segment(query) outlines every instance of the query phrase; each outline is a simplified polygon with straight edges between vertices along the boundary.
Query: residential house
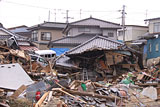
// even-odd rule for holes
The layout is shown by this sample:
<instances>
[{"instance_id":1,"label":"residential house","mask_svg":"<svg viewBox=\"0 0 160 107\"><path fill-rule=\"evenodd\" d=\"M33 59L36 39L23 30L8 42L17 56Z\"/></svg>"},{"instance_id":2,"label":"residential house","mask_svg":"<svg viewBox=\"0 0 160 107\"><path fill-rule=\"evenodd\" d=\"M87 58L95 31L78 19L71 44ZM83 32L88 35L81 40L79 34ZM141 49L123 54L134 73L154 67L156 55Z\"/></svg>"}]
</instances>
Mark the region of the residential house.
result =
<instances>
[{"instance_id":1,"label":"residential house","mask_svg":"<svg viewBox=\"0 0 160 107\"><path fill-rule=\"evenodd\" d=\"M9 47L13 49L17 49L29 51L34 50L38 50L38 48L25 37L14 33L5 28L4 28L2 24L0 24L0 39L1 43L0 44L3 45L3 43Z\"/></svg>"},{"instance_id":2,"label":"residential house","mask_svg":"<svg viewBox=\"0 0 160 107\"><path fill-rule=\"evenodd\" d=\"M31 32L32 31L28 30L28 27L24 25L20 26L18 26L10 28L8 28L8 30L16 34L23 36L27 38L31 38Z\"/></svg>"},{"instance_id":3,"label":"residential house","mask_svg":"<svg viewBox=\"0 0 160 107\"><path fill-rule=\"evenodd\" d=\"M117 29L119 29L121 28L119 24L114 23L98 19L90 17L82 20L77 21L67 24L67 25L63 31L64 34L68 36L61 38L54 41L51 41L48 46L51 50L52 47L52 50L57 51L59 50L60 51L64 49L70 49L77 46L90 39L96 36L97 35L99 35L107 37L111 39L117 40Z\"/></svg>"},{"instance_id":4,"label":"residential house","mask_svg":"<svg viewBox=\"0 0 160 107\"><path fill-rule=\"evenodd\" d=\"M44 23L33 26L28 29L31 30L32 34L31 39L36 45L40 50L48 49L47 45L48 45L49 42L63 37L65 36L62 32L62 30L66 27L66 23L50 22L44 22Z\"/></svg>"},{"instance_id":5,"label":"residential house","mask_svg":"<svg viewBox=\"0 0 160 107\"><path fill-rule=\"evenodd\" d=\"M139 37L143 36L144 34L148 32L148 27L147 26L133 25L125 25L125 42L129 42L139 39ZM123 40L123 30L121 29L119 30L118 31L118 40Z\"/></svg>"},{"instance_id":6,"label":"residential house","mask_svg":"<svg viewBox=\"0 0 160 107\"><path fill-rule=\"evenodd\" d=\"M147 43L146 48L147 52L146 50L147 54L147 65L150 66L154 64L154 65L158 63L159 63L160 59L160 17L157 18L147 19L144 21L148 21L149 31L148 33L144 35L144 38L147 39Z\"/></svg>"},{"instance_id":7,"label":"residential house","mask_svg":"<svg viewBox=\"0 0 160 107\"><path fill-rule=\"evenodd\" d=\"M68 36L73 36L78 35L82 33L91 33L98 34L104 36L106 36L113 39L117 39L117 29L120 29L121 28L119 24L103 20L94 18L93 17L89 17L91 18L88 18L81 20L70 23L67 25L63 32L65 34Z\"/></svg>"}]
</instances>

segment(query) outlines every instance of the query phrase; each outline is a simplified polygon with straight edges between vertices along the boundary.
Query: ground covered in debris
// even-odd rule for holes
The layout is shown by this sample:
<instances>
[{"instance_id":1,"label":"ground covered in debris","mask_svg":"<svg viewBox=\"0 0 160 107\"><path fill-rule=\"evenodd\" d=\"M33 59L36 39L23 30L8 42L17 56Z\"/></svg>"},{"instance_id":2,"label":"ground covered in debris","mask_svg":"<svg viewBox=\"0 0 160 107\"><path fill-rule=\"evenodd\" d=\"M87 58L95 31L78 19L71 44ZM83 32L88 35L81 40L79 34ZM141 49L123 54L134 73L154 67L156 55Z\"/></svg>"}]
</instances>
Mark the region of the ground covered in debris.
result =
<instances>
[{"instance_id":1,"label":"ground covered in debris","mask_svg":"<svg viewBox=\"0 0 160 107\"><path fill-rule=\"evenodd\" d=\"M107 47L100 46L98 47L87 45L92 43L94 41L89 41L82 46L73 49L69 51L64 55L58 57L53 61L49 61L46 66L42 66L42 65L35 61L31 60L29 53L19 50L10 49L5 46L0 46L0 106L7 107L49 107L91 107L121 106L134 107L151 106L158 107L160 104L160 66L159 64L146 68L142 66L141 58L141 54L135 50L123 45L122 43L117 42L113 43L113 46ZM94 39L105 39L101 37L98 37ZM106 39L107 42L111 40Z\"/></svg>"}]
</instances>

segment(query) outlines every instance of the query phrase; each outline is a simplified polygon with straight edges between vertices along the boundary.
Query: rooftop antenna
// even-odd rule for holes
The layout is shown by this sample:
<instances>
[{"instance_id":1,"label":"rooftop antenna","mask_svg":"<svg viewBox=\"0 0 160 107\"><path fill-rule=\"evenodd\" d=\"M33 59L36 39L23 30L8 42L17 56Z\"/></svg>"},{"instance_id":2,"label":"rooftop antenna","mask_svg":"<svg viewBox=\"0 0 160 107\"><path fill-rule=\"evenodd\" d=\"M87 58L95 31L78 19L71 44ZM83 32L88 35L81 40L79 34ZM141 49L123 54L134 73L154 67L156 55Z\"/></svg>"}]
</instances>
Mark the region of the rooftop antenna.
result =
<instances>
[{"instance_id":1,"label":"rooftop antenna","mask_svg":"<svg viewBox=\"0 0 160 107\"><path fill-rule=\"evenodd\" d=\"M80 18L81 20L82 10L82 9L80 9Z\"/></svg>"},{"instance_id":2,"label":"rooftop antenna","mask_svg":"<svg viewBox=\"0 0 160 107\"><path fill-rule=\"evenodd\" d=\"M56 9L54 9L55 21L56 23Z\"/></svg>"},{"instance_id":3,"label":"rooftop antenna","mask_svg":"<svg viewBox=\"0 0 160 107\"><path fill-rule=\"evenodd\" d=\"M48 18L48 22L50 22L50 9L49 11Z\"/></svg>"},{"instance_id":4,"label":"rooftop antenna","mask_svg":"<svg viewBox=\"0 0 160 107\"><path fill-rule=\"evenodd\" d=\"M125 8L127 6L123 5L122 14L122 23L123 35L123 42L125 42L125 13L126 15Z\"/></svg>"}]
</instances>

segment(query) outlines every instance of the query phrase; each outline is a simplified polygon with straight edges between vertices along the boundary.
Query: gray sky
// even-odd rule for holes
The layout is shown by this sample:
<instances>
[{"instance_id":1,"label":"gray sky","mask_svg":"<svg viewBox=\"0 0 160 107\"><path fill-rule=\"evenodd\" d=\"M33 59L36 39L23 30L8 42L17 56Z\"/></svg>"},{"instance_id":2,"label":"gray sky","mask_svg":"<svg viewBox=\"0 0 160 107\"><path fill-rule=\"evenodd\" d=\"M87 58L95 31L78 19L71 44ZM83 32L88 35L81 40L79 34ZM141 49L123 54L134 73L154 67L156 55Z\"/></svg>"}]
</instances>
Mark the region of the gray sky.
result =
<instances>
[{"instance_id":1,"label":"gray sky","mask_svg":"<svg viewBox=\"0 0 160 107\"><path fill-rule=\"evenodd\" d=\"M69 19L70 23L71 22L81 19L87 18L91 16L92 14L92 17L101 19L121 24L121 12L118 10L122 10L122 6L126 4L126 24L146 25L144 23L144 19L148 18L152 18L159 17L160 12L159 3L160 5L160 0L1 0L0 3L0 22L6 27L11 27L23 25L31 26L37 24L45 22L43 21L48 21L48 17L49 11L50 9L50 21L63 22L67 21L64 17L66 16L66 10L69 10L69 16L73 18ZM81 16L80 13L80 8L81 10ZM56 12L56 16L55 18L55 14ZM147 17L146 15L147 12Z\"/></svg>"}]
</instances>

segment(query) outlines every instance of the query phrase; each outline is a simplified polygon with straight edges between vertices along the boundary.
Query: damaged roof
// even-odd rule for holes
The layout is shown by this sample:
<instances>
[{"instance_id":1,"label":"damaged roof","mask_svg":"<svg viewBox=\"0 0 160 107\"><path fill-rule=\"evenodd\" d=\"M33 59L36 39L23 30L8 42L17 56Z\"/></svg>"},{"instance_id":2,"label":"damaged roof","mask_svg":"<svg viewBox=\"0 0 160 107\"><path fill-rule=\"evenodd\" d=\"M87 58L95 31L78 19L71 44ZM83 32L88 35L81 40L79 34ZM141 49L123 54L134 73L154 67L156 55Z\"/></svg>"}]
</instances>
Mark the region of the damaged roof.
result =
<instances>
[{"instance_id":1,"label":"damaged roof","mask_svg":"<svg viewBox=\"0 0 160 107\"><path fill-rule=\"evenodd\" d=\"M15 64L4 64L0 65L0 88L8 89L12 90L16 90L22 85L29 85L33 83L33 81L31 79L23 69L18 63L13 63Z\"/></svg>"},{"instance_id":2,"label":"damaged roof","mask_svg":"<svg viewBox=\"0 0 160 107\"><path fill-rule=\"evenodd\" d=\"M73 68L78 69L79 67L73 64L70 58L71 57L64 56L66 55L62 55L57 59L56 63L56 67L60 66L59 67Z\"/></svg>"},{"instance_id":3,"label":"damaged roof","mask_svg":"<svg viewBox=\"0 0 160 107\"><path fill-rule=\"evenodd\" d=\"M80 54L88 51L97 50L108 50L112 49L114 50L118 49L118 46L122 46L124 44L120 42L119 42L116 40L111 39L103 36L97 36L85 42L80 45L79 45L76 47L67 52L66 51L66 55Z\"/></svg>"}]
</instances>

